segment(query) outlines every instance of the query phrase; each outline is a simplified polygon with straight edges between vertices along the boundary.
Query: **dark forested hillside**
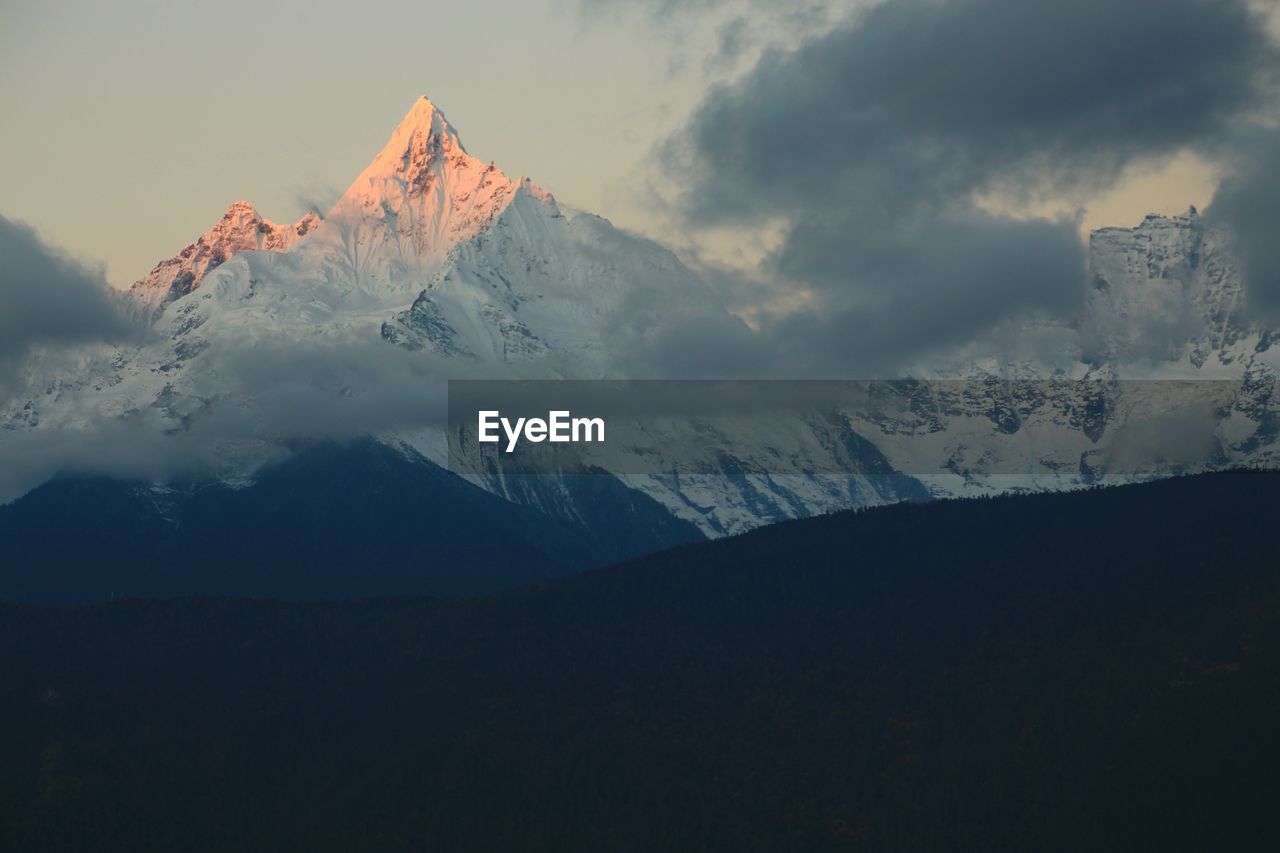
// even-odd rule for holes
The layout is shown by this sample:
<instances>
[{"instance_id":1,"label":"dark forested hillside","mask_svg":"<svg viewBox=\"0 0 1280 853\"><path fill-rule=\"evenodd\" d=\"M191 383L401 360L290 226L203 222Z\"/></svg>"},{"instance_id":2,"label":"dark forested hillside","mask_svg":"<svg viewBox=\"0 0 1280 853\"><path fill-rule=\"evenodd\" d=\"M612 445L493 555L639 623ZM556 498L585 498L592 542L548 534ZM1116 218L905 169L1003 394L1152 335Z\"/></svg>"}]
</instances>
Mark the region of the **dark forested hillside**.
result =
<instances>
[{"instance_id":1,"label":"dark forested hillside","mask_svg":"<svg viewBox=\"0 0 1280 853\"><path fill-rule=\"evenodd\" d=\"M53 481L0 510L0 540L5 546L0 564L0 599L39 603L86 603L119 597L211 594L314 598L335 598L393 594L470 595L510 588L703 538L693 525L677 520L653 500L606 476L582 475L572 483L593 509L590 525L548 516L497 497L422 459L412 459L372 441L309 448L265 471L251 487L235 489L216 483L192 485L161 494L142 484L102 479L69 478Z\"/></svg>"},{"instance_id":2,"label":"dark forested hillside","mask_svg":"<svg viewBox=\"0 0 1280 853\"><path fill-rule=\"evenodd\" d=\"M119 602L80 609L0 608L0 850L1261 850L1277 844L1273 807L1280 798L1280 564L1274 526L1280 475L1223 473L1102 491L899 506L790 523L495 597L451 602L406 599L313 603L212 599Z\"/></svg>"}]
</instances>

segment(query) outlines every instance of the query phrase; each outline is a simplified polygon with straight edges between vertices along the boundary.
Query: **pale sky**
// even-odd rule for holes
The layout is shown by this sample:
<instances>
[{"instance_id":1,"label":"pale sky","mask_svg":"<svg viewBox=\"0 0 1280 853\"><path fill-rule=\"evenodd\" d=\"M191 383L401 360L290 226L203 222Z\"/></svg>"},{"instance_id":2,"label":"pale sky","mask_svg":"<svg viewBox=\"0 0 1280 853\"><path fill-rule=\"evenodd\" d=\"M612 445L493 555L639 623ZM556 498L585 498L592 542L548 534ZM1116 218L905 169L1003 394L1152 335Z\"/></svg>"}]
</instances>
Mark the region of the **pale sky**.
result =
<instances>
[{"instance_id":1,"label":"pale sky","mask_svg":"<svg viewBox=\"0 0 1280 853\"><path fill-rule=\"evenodd\" d=\"M605 215L621 226L659 237L679 248L688 240L647 198L653 146L678 127L714 80L733 74L734 67L709 63L719 26L752 4L711 15L667 20L598 11L584 18L575 0L491 0L466 3L398 2L102 2L98 0L0 0L0 214L32 224L45 239L93 265L104 265L110 282L124 287L213 225L230 203L243 197L276 222L292 222L305 210L305 199L331 201L366 165L419 94L428 95L447 113L472 155L494 161L510 175L528 175L570 205ZM1099 199L1087 200L1086 225L1135 224L1149 211L1173 213L1210 201L1214 176L1201 164L1184 157L1161 171L1137 174ZM723 258L760 254L722 235L706 241Z\"/></svg>"}]
</instances>

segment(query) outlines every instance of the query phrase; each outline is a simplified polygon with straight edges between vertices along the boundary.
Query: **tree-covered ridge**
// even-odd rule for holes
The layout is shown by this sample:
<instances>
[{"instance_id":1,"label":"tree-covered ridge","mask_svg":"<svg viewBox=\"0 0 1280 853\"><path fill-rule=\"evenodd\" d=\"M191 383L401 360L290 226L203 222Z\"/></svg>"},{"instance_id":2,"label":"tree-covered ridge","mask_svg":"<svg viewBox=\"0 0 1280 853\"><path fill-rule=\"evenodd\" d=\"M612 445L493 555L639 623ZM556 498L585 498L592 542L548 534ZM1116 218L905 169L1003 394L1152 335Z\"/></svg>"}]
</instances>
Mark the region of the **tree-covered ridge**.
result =
<instances>
[{"instance_id":1,"label":"tree-covered ridge","mask_svg":"<svg viewBox=\"0 0 1280 853\"><path fill-rule=\"evenodd\" d=\"M1271 518L1280 500L1280 476L1226 473L1087 492L897 506L785 524L494 597L450 602L415 599L312 603L220 599L134 600L74 610L4 607L0 622L0 848L17 850L930 850L1265 849L1271 846L1280 753L1273 716L1280 696L1280 581Z\"/></svg>"}]
</instances>

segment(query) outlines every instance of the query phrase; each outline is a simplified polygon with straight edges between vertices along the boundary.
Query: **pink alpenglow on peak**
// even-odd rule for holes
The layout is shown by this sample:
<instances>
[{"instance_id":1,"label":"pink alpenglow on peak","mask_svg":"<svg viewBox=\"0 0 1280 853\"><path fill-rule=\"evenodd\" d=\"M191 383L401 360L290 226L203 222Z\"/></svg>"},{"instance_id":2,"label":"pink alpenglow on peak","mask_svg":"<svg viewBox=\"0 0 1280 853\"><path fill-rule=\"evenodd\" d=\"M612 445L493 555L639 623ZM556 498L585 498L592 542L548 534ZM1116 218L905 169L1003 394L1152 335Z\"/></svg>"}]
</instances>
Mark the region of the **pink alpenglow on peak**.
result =
<instances>
[{"instance_id":1,"label":"pink alpenglow on peak","mask_svg":"<svg viewBox=\"0 0 1280 853\"><path fill-rule=\"evenodd\" d=\"M250 202L240 200L233 203L218 222L195 241L170 258L160 261L147 276L131 285L129 292L145 317L152 318L168 304L197 289L205 276L232 257L245 251L262 250L277 252L287 251L301 237L315 230L322 220L315 212L309 212L293 225L277 224L261 216Z\"/></svg>"},{"instance_id":2,"label":"pink alpenglow on peak","mask_svg":"<svg viewBox=\"0 0 1280 853\"><path fill-rule=\"evenodd\" d=\"M420 97L394 129L388 141L323 218L311 212L294 225L278 225L262 218L249 202L237 201L211 230L173 257L160 262L153 271L129 290L139 310L149 321L158 318L166 306L197 289L208 274L235 256L252 250L288 254L296 275L334 283L342 292L372 295L378 299L416 292L456 246L484 233L519 197L556 217L560 216L553 196L526 178L514 181L494 165L470 156L447 117L428 98Z\"/></svg>"},{"instance_id":3,"label":"pink alpenglow on peak","mask_svg":"<svg viewBox=\"0 0 1280 853\"><path fill-rule=\"evenodd\" d=\"M406 149L412 145L414 139L423 139L432 140L434 145L444 151L455 151L463 154L467 153L456 130L443 113L428 97L421 96L397 126L388 144L379 157L391 150L398 148Z\"/></svg>"},{"instance_id":4,"label":"pink alpenglow on peak","mask_svg":"<svg viewBox=\"0 0 1280 853\"><path fill-rule=\"evenodd\" d=\"M524 184L507 176L500 169L469 154L444 114L428 98L419 98L392 133L389 140L326 216L320 238L310 246L313 251L326 251L335 262L343 263L362 287L373 288L438 267L453 247L485 231L511 203ZM541 190L531 193L543 203L552 203L549 194Z\"/></svg>"},{"instance_id":5,"label":"pink alpenglow on peak","mask_svg":"<svg viewBox=\"0 0 1280 853\"><path fill-rule=\"evenodd\" d=\"M440 110L426 97L418 99L394 130L388 142L350 186L332 211L336 213L353 206L372 210L387 200L396 201L440 189L441 183L457 183L457 174L484 171L485 166L466 152L455 129ZM501 183L511 183L503 177Z\"/></svg>"}]
</instances>

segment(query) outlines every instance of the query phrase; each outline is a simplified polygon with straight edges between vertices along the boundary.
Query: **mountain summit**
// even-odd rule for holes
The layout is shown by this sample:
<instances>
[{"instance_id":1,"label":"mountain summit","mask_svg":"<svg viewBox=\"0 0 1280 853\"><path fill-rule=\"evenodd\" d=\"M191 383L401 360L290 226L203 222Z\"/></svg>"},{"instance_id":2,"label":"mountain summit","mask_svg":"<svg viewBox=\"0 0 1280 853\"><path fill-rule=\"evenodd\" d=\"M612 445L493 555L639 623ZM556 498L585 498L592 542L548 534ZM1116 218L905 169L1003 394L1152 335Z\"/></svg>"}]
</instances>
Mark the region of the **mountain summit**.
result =
<instances>
[{"instance_id":1,"label":"mountain summit","mask_svg":"<svg viewBox=\"0 0 1280 853\"><path fill-rule=\"evenodd\" d=\"M420 272L439 264L454 245L475 235L490 225L512 200L521 185L493 166L468 155L455 129L430 99L419 98L395 129L387 143L349 187L327 216L319 240L348 264L358 280L372 284Z\"/></svg>"},{"instance_id":2,"label":"mountain summit","mask_svg":"<svg viewBox=\"0 0 1280 853\"><path fill-rule=\"evenodd\" d=\"M388 140L322 219L310 215L293 227L265 221L248 202L237 202L210 231L135 286L131 294L152 321L153 337L139 347L103 348L76 365L34 364L26 386L0 408L0 424L13 429L76 433L65 445L83 448L82 433L118 430L168 437L142 449L146 477L156 477L158 448L185 445L174 454L187 471L213 466L213 476L235 483L249 483L260 465L300 439L371 436L442 462L443 445L422 401L442 393L444 380L477 376L544 378L621 378L648 370L638 353L663 353L666 339L689 328L714 340L718 327L744 328L670 251L589 214L565 216L549 191L468 154L456 130L435 103L420 97L392 131ZM87 454L91 470L115 448Z\"/></svg>"},{"instance_id":3,"label":"mountain summit","mask_svg":"<svg viewBox=\"0 0 1280 853\"><path fill-rule=\"evenodd\" d=\"M373 162L385 161L397 168L408 167L411 154L424 151L467 154L457 132L444 114L426 95L419 97L395 129L390 140Z\"/></svg>"},{"instance_id":4,"label":"mountain summit","mask_svg":"<svg viewBox=\"0 0 1280 853\"><path fill-rule=\"evenodd\" d=\"M432 101L425 96L418 98L380 151L323 218L328 224L318 240L317 252L329 255L330 264L349 267L355 278L371 285L437 266L453 246L486 228L524 186L542 200L550 200L550 195L526 180L513 181L491 163L487 165L468 154L452 124ZM141 314L152 321L167 305L199 287L205 276L232 257L248 251L288 252L299 238L318 230L323 217L312 211L292 225L280 225L262 217L248 201L236 201L212 228L173 257L164 260L129 290Z\"/></svg>"}]
</instances>

